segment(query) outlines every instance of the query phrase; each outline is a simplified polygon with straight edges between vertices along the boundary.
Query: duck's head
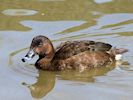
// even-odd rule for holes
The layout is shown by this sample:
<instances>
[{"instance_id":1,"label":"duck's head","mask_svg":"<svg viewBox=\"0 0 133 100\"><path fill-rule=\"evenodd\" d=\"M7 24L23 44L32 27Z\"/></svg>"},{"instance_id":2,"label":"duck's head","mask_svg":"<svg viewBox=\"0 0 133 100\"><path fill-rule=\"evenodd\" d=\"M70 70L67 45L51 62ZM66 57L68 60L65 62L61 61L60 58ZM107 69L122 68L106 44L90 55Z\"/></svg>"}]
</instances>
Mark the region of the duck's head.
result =
<instances>
[{"instance_id":1,"label":"duck's head","mask_svg":"<svg viewBox=\"0 0 133 100\"><path fill-rule=\"evenodd\" d=\"M35 37L34 37L32 41L30 46L30 50L28 52L25 56L26 57L22 58L22 61L25 62L28 60L29 60L35 56L35 55L39 55L39 58L43 58L46 57L50 59L52 59L54 55L54 50L53 46L51 42L47 37L40 35Z\"/></svg>"}]
</instances>

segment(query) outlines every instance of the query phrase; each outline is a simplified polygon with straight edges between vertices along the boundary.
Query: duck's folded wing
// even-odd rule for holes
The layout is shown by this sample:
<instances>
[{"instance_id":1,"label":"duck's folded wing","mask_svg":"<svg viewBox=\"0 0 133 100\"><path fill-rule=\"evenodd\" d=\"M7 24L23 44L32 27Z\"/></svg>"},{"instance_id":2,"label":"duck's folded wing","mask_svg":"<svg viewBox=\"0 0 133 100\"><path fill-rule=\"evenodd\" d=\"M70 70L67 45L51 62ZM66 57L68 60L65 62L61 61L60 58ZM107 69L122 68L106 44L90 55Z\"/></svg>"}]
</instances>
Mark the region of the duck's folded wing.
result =
<instances>
[{"instance_id":1,"label":"duck's folded wing","mask_svg":"<svg viewBox=\"0 0 133 100\"><path fill-rule=\"evenodd\" d=\"M95 42L95 50L102 51L109 51L112 47L113 46L107 43L99 42Z\"/></svg>"},{"instance_id":2,"label":"duck's folded wing","mask_svg":"<svg viewBox=\"0 0 133 100\"><path fill-rule=\"evenodd\" d=\"M68 41L64 43L60 43L62 44L56 49L55 58L56 59L65 59L77 54L85 51L104 51L102 52L108 51L110 50L112 46L109 44L101 42L87 41Z\"/></svg>"}]
</instances>

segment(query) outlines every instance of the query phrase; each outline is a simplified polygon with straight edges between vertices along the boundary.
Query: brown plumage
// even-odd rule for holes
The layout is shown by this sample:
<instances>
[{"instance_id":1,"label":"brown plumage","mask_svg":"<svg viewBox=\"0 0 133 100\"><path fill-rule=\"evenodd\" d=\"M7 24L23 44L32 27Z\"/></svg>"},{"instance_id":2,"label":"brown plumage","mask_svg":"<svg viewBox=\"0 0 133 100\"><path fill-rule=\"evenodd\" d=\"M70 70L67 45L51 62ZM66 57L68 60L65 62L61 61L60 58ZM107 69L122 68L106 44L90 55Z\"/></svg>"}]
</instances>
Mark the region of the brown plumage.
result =
<instances>
[{"instance_id":1,"label":"brown plumage","mask_svg":"<svg viewBox=\"0 0 133 100\"><path fill-rule=\"evenodd\" d=\"M51 42L47 37L43 36L38 36L34 38L33 39L30 48L30 49L26 56L21 60L24 61L30 58L31 58L36 54L40 55L39 56L39 58L35 64L36 67L39 68L46 70L55 70L74 69L83 69L93 67L103 66L115 61L115 55L117 54L121 54L126 52L129 50L125 49L121 48L121 49L112 48L112 45L111 45L107 43L91 41L68 41L64 43L60 43L62 44L54 50L54 48Z\"/></svg>"},{"instance_id":2,"label":"brown plumage","mask_svg":"<svg viewBox=\"0 0 133 100\"><path fill-rule=\"evenodd\" d=\"M82 53L80 52L88 51L92 52L97 51L101 51L105 52L111 49L112 46L109 44L104 43L100 42L88 41L82 40L84 41L68 41L64 43L61 44L57 49L55 54L55 58L58 59L65 59L77 54Z\"/></svg>"}]
</instances>

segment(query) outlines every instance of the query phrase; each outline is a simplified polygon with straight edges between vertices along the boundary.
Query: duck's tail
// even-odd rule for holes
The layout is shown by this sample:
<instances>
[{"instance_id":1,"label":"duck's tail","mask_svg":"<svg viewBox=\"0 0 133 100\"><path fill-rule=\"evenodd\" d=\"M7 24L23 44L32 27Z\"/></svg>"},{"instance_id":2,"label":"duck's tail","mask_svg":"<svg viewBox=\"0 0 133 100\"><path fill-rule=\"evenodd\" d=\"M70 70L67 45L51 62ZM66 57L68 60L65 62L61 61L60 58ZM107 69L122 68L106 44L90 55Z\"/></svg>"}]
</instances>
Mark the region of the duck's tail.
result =
<instances>
[{"instance_id":1,"label":"duck's tail","mask_svg":"<svg viewBox=\"0 0 133 100\"><path fill-rule=\"evenodd\" d=\"M123 48L115 48L117 47L113 48L108 52L112 55L115 56L115 60L121 60L122 58L122 54L128 52L130 50Z\"/></svg>"}]
</instances>

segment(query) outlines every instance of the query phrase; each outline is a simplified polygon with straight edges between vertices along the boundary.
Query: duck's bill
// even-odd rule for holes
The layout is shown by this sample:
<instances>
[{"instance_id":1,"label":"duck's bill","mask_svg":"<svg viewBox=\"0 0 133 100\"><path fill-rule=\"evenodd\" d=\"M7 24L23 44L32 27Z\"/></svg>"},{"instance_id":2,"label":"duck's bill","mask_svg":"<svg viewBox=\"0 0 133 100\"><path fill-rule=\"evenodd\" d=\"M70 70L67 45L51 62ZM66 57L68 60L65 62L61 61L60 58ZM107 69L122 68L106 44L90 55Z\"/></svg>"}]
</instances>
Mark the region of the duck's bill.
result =
<instances>
[{"instance_id":1,"label":"duck's bill","mask_svg":"<svg viewBox=\"0 0 133 100\"><path fill-rule=\"evenodd\" d=\"M33 50L29 50L29 51L26 55L26 56L22 58L22 62L25 62L32 59L35 55L35 52Z\"/></svg>"}]
</instances>

